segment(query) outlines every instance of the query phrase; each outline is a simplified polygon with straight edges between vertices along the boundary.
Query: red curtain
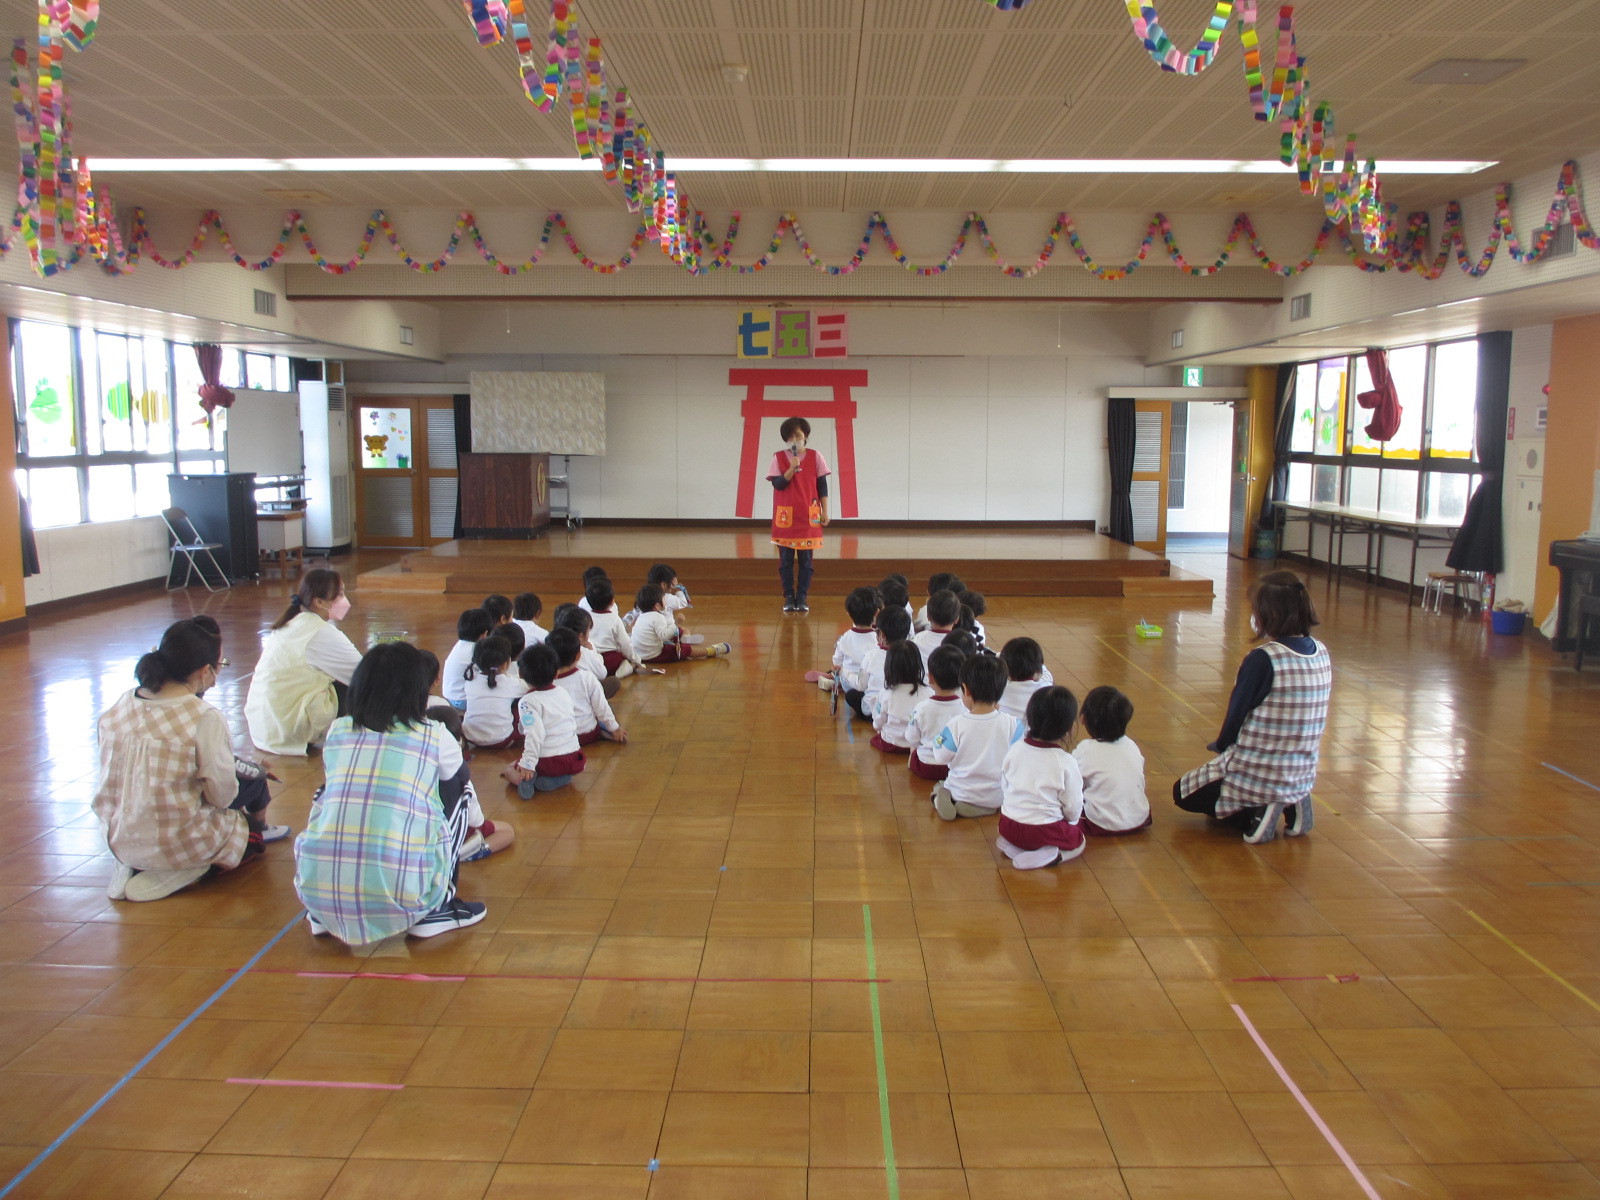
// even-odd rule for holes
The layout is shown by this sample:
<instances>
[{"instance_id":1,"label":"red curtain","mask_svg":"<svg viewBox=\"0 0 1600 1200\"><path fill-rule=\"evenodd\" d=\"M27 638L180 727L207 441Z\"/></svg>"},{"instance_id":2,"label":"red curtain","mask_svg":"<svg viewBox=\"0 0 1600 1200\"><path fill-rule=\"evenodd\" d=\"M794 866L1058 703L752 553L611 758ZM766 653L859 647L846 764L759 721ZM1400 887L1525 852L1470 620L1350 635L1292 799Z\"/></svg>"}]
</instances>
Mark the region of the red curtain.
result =
<instances>
[{"instance_id":1,"label":"red curtain","mask_svg":"<svg viewBox=\"0 0 1600 1200\"><path fill-rule=\"evenodd\" d=\"M221 363L223 351L221 345L197 343L194 347L198 366L204 382L198 391L201 406L209 416L218 407L231 408L235 399L234 392L220 384Z\"/></svg>"},{"instance_id":2,"label":"red curtain","mask_svg":"<svg viewBox=\"0 0 1600 1200\"><path fill-rule=\"evenodd\" d=\"M1358 393L1357 400L1361 407L1372 411L1372 420L1365 428L1366 436L1378 442L1387 442L1400 428L1402 412L1397 390L1388 367L1386 350L1379 348L1368 349L1366 360L1373 385L1372 390Z\"/></svg>"}]
</instances>

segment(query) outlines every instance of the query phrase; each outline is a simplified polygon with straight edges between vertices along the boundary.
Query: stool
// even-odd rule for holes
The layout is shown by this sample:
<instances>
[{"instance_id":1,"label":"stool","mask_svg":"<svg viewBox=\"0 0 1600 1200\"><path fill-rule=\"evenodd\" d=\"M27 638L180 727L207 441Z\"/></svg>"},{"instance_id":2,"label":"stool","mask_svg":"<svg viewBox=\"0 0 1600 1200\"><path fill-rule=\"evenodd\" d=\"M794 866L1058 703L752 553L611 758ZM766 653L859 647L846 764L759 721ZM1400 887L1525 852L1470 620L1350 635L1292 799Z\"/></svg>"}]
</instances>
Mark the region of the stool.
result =
<instances>
[{"instance_id":1,"label":"stool","mask_svg":"<svg viewBox=\"0 0 1600 1200\"><path fill-rule=\"evenodd\" d=\"M1578 598L1575 606L1576 634L1575 670L1581 671L1585 652L1585 645L1590 635L1592 621L1600 624L1600 594L1588 594Z\"/></svg>"},{"instance_id":2,"label":"stool","mask_svg":"<svg viewBox=\"0 0 1600 1200\"><path fill-rule=\"evenodd\" d=\"M1447 586L1456 605L1471 603L1481 607L1481 579L1477 574L1448 571L1429 571L1425 579L1421 601L1421 610L1442 613L1443 596ZM1468 588L1477 593L1468 595Z\"/></svg>"},{"instance_id":3,"label":"stool","mask_svg":"<svg viewBox=\"0 0 1600 1200\"><path fill-rule=\"evenodd\" d=\"M291 565L298 570L304 568L303 531L304 513L299 511L257 512L258 543L260 555L263 560L278 567L287 579Z\"/></svg>"}]
</instances>

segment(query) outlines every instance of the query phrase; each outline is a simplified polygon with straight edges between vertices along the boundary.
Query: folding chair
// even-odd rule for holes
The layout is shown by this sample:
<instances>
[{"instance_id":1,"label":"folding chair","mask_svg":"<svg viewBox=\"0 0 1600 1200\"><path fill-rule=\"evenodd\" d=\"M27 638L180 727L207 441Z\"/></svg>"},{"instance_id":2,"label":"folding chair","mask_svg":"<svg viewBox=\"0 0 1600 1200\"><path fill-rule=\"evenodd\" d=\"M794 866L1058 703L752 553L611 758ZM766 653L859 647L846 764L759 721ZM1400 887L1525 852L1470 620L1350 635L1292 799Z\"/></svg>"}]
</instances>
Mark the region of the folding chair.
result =
<instances>
[{"instance_id":1,"label":"folding chair","mask_svg":"<svg viewBox=\"0 0 1600 1200\"><path fill-rule=\"evenodd\" d=\"M184 509L177 507L170 507L162 511L161 516L172 538L167 591L187 588L193 575L198 574L210 592L231 588L232 583L213 555L212 550L223 548L223 543L205 542ZM203 554L218 577L221 586L214 586L205 574L203 566L195 560L198 554ZM171 583L180 554L186 562L185 581L177 585ZM180 532L185 526L188 533Z\"/></svg>"}]
</instances>

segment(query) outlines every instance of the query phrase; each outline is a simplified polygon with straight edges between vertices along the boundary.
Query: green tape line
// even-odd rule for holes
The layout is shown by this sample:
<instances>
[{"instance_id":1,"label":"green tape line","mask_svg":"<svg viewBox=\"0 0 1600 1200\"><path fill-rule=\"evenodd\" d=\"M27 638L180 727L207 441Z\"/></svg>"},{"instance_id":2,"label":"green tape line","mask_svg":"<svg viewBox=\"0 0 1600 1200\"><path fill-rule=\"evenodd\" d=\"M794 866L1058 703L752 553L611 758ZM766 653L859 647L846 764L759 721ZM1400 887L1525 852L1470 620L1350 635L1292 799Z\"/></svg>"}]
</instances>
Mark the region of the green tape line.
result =
<instances>
[{"instance_id":1,"label":"green tape line","mask_svg":"<svg viewBox=\"0 0 1600 1200\"><path fill-rule=\"evenodd\" d=\"M878 982L870 982L869 989L883 1151L889 1200L899 1200L900 1190L892 1133L879 989ZM863 914L868 980L876 980L877 972L870 905L863 904Z\"/></svg>"}]
</instances>

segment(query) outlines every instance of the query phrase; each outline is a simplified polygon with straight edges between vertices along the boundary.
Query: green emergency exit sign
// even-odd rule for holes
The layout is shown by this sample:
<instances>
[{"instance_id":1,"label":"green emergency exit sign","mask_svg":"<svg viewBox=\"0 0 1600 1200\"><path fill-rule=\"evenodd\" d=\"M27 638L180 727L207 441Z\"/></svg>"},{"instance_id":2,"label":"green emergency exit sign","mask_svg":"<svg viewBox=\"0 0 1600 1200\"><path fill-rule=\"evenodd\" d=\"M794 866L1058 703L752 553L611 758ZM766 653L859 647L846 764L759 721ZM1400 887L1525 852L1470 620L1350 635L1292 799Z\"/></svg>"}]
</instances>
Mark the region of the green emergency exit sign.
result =
<instances>
[{"instance_id":1,"label":"green emergency exit sign","mask_svg":"<svg viewBox=\"0 0 1600 1200\"><path fill-rule=\"evenodd\" d=\"M1188 366L1183 368L1182 385L1186 387L1198 387L1203 386L1203 368L1199 366Z\"/></svg>"}]
</instances>

